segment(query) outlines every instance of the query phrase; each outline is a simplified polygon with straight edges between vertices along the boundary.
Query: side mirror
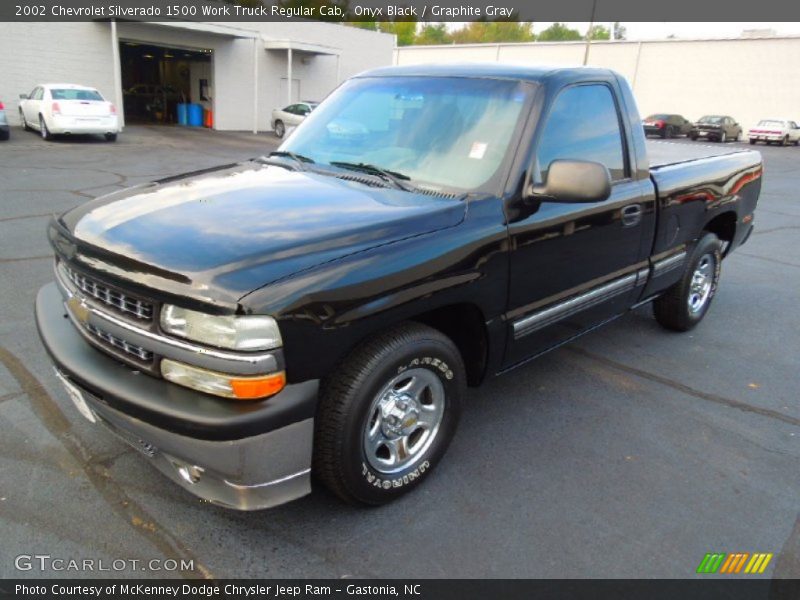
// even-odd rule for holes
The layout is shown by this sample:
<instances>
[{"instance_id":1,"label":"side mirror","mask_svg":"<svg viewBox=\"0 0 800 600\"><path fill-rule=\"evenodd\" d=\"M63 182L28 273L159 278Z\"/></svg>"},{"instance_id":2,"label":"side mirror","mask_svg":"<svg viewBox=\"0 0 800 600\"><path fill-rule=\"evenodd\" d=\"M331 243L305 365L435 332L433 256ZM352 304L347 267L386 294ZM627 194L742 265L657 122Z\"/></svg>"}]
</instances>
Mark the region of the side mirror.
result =
<instances>
[{"instance_id":1,"label":"side mirror","mask_svg":"<svg viewBox=\"0 0 800 600\"><path fill-rule=\"evenodd\" d=\"M602 164L590 161L570 160L559 159L552 162L549 167L546 180L543 184L529 184L525 194L525 199L539 200L563 203L590 203L603 201L609 198L611 191L611 179L608 169Z\"/></svg>"},{"instance_id":2,"label":"side mirror","mask_svg":"<svg viewBox=\"0 0 800 600\"><path fill-rule=\"evenodd\" d=\"M29 98L28 94L19 94L19 98L23 100L29 99Z\"/></svg>"}]
</instances>

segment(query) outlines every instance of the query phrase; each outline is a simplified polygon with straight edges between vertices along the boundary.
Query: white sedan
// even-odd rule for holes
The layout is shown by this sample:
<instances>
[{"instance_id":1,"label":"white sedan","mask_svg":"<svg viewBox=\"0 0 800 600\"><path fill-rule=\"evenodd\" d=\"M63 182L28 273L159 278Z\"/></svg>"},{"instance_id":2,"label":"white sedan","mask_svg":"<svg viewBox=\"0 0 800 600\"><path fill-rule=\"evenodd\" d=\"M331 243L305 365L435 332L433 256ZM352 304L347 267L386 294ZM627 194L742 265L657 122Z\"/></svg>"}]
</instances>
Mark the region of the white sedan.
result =
<instances>
[{"instance_id":1,"label":"white sedan","mask_svg":"<svg viewBox=\"0 0 800 600\"><path fill-rule=\"evenodd\" d=\"M775 143L785 146L791 143L798 146L800 143L800 128L795 121L784 119L765 119L760 121L756 127L750 129L748 133L749 140L751 145L755 144L759 141L763 141L768 145L774 142Z\"/></svg>"},{"instance_id":2,"label":"white sedan","mask_svg":"<svg viewBox=\"0 0 800 600\"><path fill-rule=\"evenodd\" d=\"M47 140L57 134L97 134L104 135L107 141L115 141L119 130L119 123L116 106L108 101L94 88L70 84L43 84L35 87L30 94L20 94L19 114L22 126L27 130L34 129L40 132L42 137Z\"/></svg>"},{"instance_id":3,"label":"white sedan","mask_svg":"<svg viewBox=\"0 0 800 600\"><path fill-rule=\"evenodd\" d=\"M299 125L306 117L313 110L318 106L318 102L300 102L285 107L281 109L274 109L272 112L271 124L276 136L282 138L285 134L288 127L293 127Z\"/></svg>"}]
</instances>

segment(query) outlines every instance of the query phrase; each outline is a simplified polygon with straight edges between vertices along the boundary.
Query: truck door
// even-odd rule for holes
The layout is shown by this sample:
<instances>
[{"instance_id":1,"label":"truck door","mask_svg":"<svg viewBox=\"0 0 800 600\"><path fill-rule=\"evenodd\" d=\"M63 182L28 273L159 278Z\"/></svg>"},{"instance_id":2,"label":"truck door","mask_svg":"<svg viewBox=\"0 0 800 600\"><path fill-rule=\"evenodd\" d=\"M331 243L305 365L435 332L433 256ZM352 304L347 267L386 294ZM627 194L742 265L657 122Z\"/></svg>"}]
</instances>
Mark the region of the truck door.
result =
<instances>
[{"instance_id":1,"label":"truck door","mask_svg":"<svg viewBox=\"0 0 800 600\"><path fill-rule=\"evenodd\" d=\"M600 162L608 168L613 182L611 196L605 201L593 203L557 203L544 201L527 216L509 224L511 244L507 350L504 363L507 367L547 350L626 310L645 281L647 263L643 240L643 215L653 206L644 206L644 185L632 177L631 155L628 151L622 110L610 82L589 82L564 87L545 107L537 131L534 179L538 182L545 181L550 163L556 159L576 159Z\"/></svg>"}]
</instances>

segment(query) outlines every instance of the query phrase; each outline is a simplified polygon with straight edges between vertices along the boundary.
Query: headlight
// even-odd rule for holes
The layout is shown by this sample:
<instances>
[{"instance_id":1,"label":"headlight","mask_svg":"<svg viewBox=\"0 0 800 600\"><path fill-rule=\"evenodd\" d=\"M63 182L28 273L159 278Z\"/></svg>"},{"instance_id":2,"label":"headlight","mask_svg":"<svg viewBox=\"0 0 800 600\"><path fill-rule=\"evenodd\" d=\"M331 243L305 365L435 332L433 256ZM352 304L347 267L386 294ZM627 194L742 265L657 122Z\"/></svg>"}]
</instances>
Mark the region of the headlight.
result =
<instances>
[{"instance_id":1,"label":"headlight","mask_svg":"<svg viewBox=\"0 0 800 600\"><path fill-rule=\"evenodd\" d=\"M187 309L172 305L164 305L161 310L160 327L167 333L205 344L228 349L248 351L265 350L281 347L282 342L277 322L270 316L256 316L212 315Z\"/></svg>"}]
</instances>

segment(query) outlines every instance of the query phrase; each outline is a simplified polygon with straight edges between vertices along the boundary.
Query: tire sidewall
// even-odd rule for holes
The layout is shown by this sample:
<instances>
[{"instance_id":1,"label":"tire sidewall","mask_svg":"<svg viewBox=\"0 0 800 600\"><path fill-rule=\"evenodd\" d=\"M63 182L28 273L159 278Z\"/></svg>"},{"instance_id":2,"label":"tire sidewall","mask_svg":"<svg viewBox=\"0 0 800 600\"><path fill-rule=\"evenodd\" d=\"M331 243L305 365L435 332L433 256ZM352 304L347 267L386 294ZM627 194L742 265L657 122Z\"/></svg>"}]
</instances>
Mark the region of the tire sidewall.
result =
<instances>
[{"instance_id":1,"label":"tire sidewall","mask_svg":"<svg viewBox=\"0 0 800 600\"><path fill-rule=\"evenodd\" d=\"M708 311L717 291L720 277L722 257L721 250L721 243L717 236L709 233L699 240L695 247L687 266L682 283L682 305L685 312L685 319L693 326L699 323ZM691 288L692 277L702 257L710 254L714 260L714 274L709 295L700 311L694 313L689 309L688 300Z\"/></svg>"},{"instance_id":2,"label":"tire sidewall","mask_svg":"<svg viewBox=\"0 0 800 600\"><path fill-rule=\"evenodd\" d=\"M356 498L368 504L383 504L411 490L421 483L442 458L454 434L460 415L460 399L465 387L464 369L460 356L453 348L437 339L422 339L406 345L400 352L378 358L378 366L369 373L351 399L349 417L342 435L343 441L340 459L343 478L347 487ZM390 474L381 473L370 465L364 450L363 437L371 405L376 396L392 378L411 368L422 368L431 371L443 385L445 396L445 409L437 434L431 445L420 458L406 469Z\"/></svg>"}]
</instances>

